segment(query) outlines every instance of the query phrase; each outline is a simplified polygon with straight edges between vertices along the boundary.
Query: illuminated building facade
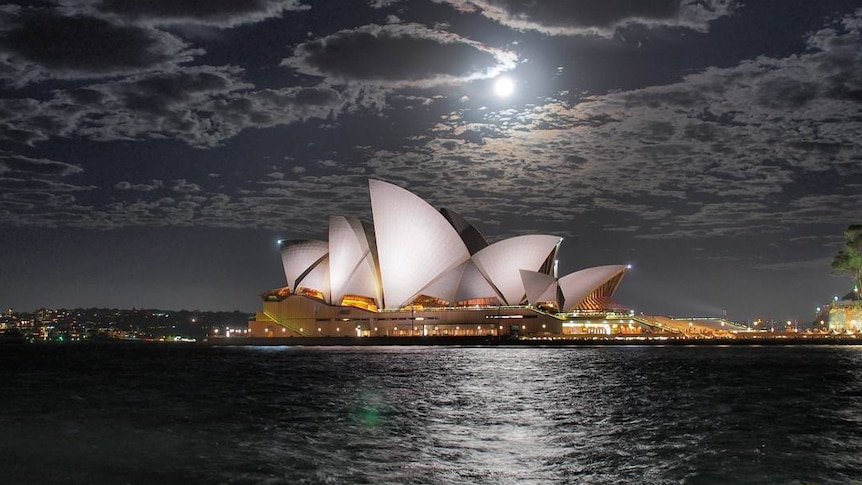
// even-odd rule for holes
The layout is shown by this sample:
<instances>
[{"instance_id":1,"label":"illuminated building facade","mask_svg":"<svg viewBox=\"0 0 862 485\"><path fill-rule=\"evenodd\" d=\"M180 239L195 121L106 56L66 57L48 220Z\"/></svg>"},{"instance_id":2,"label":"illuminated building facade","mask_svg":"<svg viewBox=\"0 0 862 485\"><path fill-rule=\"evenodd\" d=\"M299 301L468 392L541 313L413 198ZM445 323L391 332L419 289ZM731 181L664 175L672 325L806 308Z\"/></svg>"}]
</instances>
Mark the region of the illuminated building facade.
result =
<instances>
[{"instance_id":1,"label":"illuminated building facade","mask_svg":"<svg viewBox=\"0 0 862 485\"><path fill-rule=\"evenodd\" d=\"M856 300L837 300L827 307L828 323L828 330L832 332L841 333L862 333L862 300L854 299Z\"/></svg>"},{"instance_id":2,"label":"illuminated building facade","mask_svg":"<svg viewBox=\"0 0 862 485\"><path fill-rule=\"evenodd\" d=\"M373 224L341 215L330 216L328 240L280 240L281 255L287 286L263 294L263 308L248 325L252 337L320 336L555 335L578 332L607 333L616 328L639 332L642 324L634 321L628 309L611 299L627 271L625 264L592 267L561 277L557 277L557 255L561 237L550 235L523 235L491 243L460 215L446 209L437 210L420 197L396 185L378 180L369 180Z\"/></svg>"}]
</instances>

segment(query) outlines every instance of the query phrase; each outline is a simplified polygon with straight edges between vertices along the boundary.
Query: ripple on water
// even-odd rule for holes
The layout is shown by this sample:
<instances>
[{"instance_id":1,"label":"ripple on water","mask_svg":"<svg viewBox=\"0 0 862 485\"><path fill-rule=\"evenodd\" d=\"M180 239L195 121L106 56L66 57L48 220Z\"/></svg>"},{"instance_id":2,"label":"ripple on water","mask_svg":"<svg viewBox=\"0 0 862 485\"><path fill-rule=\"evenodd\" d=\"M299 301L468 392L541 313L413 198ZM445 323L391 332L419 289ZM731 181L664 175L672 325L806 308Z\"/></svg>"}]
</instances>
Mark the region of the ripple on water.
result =
<instances>
[{"instance_id":1,"label":"ripple on water","mask_svg":"<svg viewBox=\"0 0 862 485\"><path fill-rule=\"evenodd\" d=\"M744 484L862 484L862 349L855 347L739 347L479 348L423 347L341 348L213 348L150 346L22 347L0 353L0 372L6 383L0 414L0 466L8 483L363 483L468 484L547 483Z\"/></svg>"}]
</instances>

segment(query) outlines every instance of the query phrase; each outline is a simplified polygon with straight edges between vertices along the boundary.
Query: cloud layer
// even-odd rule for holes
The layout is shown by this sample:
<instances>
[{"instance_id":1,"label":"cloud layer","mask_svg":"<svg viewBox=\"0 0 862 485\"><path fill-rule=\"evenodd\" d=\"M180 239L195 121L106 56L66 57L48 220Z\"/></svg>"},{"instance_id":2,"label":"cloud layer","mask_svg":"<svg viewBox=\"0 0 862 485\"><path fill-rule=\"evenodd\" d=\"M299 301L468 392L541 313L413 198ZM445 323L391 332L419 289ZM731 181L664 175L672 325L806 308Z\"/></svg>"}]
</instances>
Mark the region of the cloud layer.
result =
<instances>
[{"instance_id":1,"label":"cloud layer","mask_svg":"<svg viewBox=\"0 0 862 485\"><path fill-rule=\"evenodd\" d=\"M357 29L347 30L299 45L295 50L294 56L283 60L282 65L292 67L303 73L327 78L334 82L360 81L397 88L410 87L429 87L442 84L454 84L493 77L514 67L517 58L513 53L487 47L470 40L445 31L433 30L417 24L397 24L385 26L369 25Z\"/></svg>"},{"instance_id":2,"label":"cloud layer","mask_svg":"<svg viewBox=\"0 0 862 485\"><path fill-rule=\"evenodd\" d=\"M710 21L731 13L733 2L729 0L694 1L690 0L663 0L646 2L637 0L581 0L561 2L540 2L524 0L443 0L464 11L476 11L501 24L520 30L533 30L550 35L583 35L612 36L619 28L634 25L653 27L683 27L697 31L706 31Z\"/></svg>"}]
</instances>

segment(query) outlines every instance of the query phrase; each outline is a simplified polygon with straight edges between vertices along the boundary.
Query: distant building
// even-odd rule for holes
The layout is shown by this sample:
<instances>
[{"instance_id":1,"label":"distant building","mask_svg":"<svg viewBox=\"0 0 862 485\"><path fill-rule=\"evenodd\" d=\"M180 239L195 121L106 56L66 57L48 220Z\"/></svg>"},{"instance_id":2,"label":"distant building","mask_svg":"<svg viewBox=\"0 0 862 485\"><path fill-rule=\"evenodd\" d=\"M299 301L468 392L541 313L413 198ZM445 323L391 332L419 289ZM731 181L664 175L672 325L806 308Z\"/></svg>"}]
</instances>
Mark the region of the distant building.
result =
<instances>
[{"instance_id":1,"label":"distant building","mask_svg":"<svg viewBox=\"0 0 862 485\"><path fill-rule=\"evenodd\" d=\"M491 243L472 225L454 211L435 208L411 192L385 181L369 180L373 223L338 215L330 216L328 240L280 240L281 255L287 286L263 294L263 308L249 324L249 333L256 337L309 336L421 336L425 335L482 336L639 333L648 328L683 333L691 330L693 323L638 316L612 298L629 268L625 265L610 265L587 268L558 278L557 255L561 237L550 235L522 235Z\"/></svg>"},{"instance_id":2,"label":"distant building","mask_svg":"<svg viewBox=\"0 0 862 485\"><path fill-rule=\"evenodd\" d=\"M849 299L851 300L837 300L828 306L828 329L833 332L844 333L858 333L862 332L862 301Z\"/></svg>"}]
</instances>

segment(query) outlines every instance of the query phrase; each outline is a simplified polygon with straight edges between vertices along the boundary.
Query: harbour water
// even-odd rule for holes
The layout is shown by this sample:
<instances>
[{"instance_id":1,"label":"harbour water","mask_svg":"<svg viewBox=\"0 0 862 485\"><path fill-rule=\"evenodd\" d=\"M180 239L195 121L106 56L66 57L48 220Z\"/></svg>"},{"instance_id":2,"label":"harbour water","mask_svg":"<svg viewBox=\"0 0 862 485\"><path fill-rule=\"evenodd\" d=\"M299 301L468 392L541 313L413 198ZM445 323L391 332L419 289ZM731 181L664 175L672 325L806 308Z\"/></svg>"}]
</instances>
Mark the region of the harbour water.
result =
<instances>
[{"instance_id":1,"label":"harbour water","mask_svg":"<svg viewBox=\"0 0 862 485\"><path fill-rule=\"evenodd\" d=\"M0 347L0 482L79 484L221 483L594 484L862 484L862 346L685 347L639 346L555 348L409 347L214 347L171 345L86 345L21 345Z\"/></svg>"}]
</instances>

